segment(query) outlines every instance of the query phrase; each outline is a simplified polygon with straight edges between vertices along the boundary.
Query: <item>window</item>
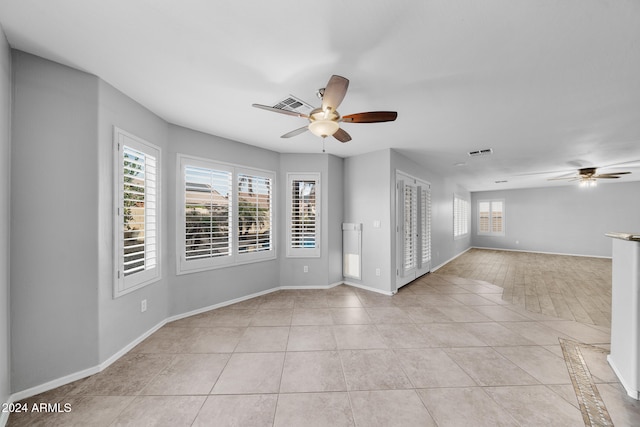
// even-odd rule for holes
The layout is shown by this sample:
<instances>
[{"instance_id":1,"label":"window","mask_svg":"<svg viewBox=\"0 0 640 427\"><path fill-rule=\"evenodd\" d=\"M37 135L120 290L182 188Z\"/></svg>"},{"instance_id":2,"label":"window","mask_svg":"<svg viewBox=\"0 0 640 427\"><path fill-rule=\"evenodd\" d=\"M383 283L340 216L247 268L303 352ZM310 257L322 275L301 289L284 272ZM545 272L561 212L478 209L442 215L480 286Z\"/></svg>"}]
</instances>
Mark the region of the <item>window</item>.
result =
<instances>
[{"instance_id":1,"label":"window","mask_svg":"<svg viewBox=\"0 0 640 427\"><path fill-rule=\"evenodd\" d=\"M469 234L470 212L470 203L466 200L457 195L454 194L454 237L463 237Z\"/></svg>"},{"instance_id":2,"label":"window","mask_svg":"<svg viewBox=\"0 0 640 427\"><path fill-rule=\"evenodd\" d=\"M505 235L505 229L504 200L483 200L478 202L478 234L491 235Z\"/></svg>"},{"instance_id":3,"label":"window","mask_svg":"<svg viewBox=\"0 0 640 427\"><path fill-rule=\"evenodd\" d=\"M273 194L274 174L270 172L236 166L183 155L178 155L179 165L178 194L183 194L183 202L178 204L177 240L178 244L178 274L186 273L262 260L275 258L273 238Z\"/></svg>"},{"instance_id":4,"label":"window","mask_svg":"<svg viewBox=\"0 0 640 427\"><path fill-rule=\"evenodd\" d=\"M159 234L159 216L160 210L159 173L160 149L155 146L120 129L114 127L114 140L116 151L115 195L116 207L115 230L115 266L114 297L118 297L160 279Z\"/></svg>"},{"instance_id":5,"label":"window","mask_svg":"<svg viewBox=\"0 0 640 427\"><path fill-rule=\"evenodd\" d=\"M288 228L287 257L320 257L320 173L304 174L289 173L288 178L287 208Z\"/></svg>"},{"instance_id":6,"label":"window","mask_svg":"<svg viewBox=\"0 0 640 427\"><path fill-rule=\"evenodd\" d=\"M396 175L397 189L397 215L396 220L398 252L398 268L396 272L398 279L396 283L398 287L402 286L420 275L429 271L431 259L431 195L430 184L426 182L397 171Z\"/></svg>"}]
</instances>

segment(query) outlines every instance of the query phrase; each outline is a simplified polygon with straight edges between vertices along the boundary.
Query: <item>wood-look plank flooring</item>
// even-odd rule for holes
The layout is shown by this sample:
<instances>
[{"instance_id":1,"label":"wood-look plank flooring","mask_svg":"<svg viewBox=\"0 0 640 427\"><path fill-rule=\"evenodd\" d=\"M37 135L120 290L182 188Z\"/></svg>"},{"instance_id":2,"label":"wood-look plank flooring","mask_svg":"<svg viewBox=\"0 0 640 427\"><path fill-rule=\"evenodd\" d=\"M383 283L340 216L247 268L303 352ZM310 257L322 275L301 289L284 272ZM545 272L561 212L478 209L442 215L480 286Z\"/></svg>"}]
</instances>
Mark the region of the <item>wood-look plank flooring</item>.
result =
<instances>
[{"instance_id":1,"label":"wood-look plank flooring","mask_svg":"<svg viewBox=\"0 0 640 427\"><path fill-rule=\"evenodd\" d=\"M524 307L528 311L599 326L610 327L611 317L611 263L610 259L481 249L472 249L437 270L434 274L453 275L465 278L485 281L503 288L502 300Z\"/></svg>"}]
</instances>

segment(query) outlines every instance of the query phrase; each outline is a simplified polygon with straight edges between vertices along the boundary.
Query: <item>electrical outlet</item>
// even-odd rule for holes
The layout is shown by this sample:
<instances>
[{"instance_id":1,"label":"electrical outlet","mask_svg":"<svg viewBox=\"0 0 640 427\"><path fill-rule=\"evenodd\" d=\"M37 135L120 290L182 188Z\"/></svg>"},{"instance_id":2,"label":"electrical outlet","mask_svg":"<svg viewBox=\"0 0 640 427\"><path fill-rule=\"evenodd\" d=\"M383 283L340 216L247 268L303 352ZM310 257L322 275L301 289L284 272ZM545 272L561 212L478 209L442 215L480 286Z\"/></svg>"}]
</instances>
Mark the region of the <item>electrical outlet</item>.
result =
<instances>
[{"instance_id":1,"label":"electrical outlet","mask_svg":"<svg viewBox=\"0 0 640 427\"><path fill-rule=\"evenodd\" d=\"M380 276L381 274L381 270L380 268L376 268L375 270L375 274L376 276Z\"/></svg>"},{"instance_id":2,"label":"electrical outlet","mask_svg":"<svg viewBox=\"0 0 640 427\"><path fill-rule=\"evenodd\" d=\"M145 312L147 309L147 300L145 299L141 301L141 312Z\"/></svg>"},{"instance_id":3,"label":"electrical outlet","mask_svg":"<svg viewBox=\"0 0 640 427\"><path fill-rule=\"evenodd\" d=\"M307 267L306 264L303 268L304 273L308 273L309 271L308 265Z\"/></svg>"}]
</instances>

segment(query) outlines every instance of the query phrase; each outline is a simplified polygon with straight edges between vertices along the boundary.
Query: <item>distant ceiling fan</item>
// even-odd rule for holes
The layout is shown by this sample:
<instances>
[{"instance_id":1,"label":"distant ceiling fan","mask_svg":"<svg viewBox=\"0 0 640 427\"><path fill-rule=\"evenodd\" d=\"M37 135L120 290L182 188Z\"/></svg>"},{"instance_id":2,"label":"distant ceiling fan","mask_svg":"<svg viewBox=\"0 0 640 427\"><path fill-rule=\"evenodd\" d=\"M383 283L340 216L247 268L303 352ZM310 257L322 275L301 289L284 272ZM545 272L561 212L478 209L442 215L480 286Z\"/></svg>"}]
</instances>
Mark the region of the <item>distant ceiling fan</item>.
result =
<instances>
[{"instance_id":1,"label":"distant ceiling fan","mask_svg":"<svg viewBox=\"0 0 640 427\"><path fill-rule=\"evenodd\" d=\"M255 107L283 114L305 118L309 120L309 124L282 135L281 138L289 138L300 134L308 130L317 136L324 138L331 136L344 143L351 140L351 136L344 130L340 128L340 122L351 123L372 123L394 121L397 117L397 112L391 111L379 111L358 113L340 117L337 108L345 97L349 84L349 80L341 76L333 75L329 80L326 87L318 91L318 95L322 100L322 106L314 109L308 114L301 113L259 104L251 104Z\"/></svg>"},{"instance_id":2,"label":"distant ceiling fan","mask_svg":"<svg viewBox=\"0 0 640 427\"><path fill-rule=\"evenodd\" d=\"M592 187L597 185L597 179L617 179L621 177L619 176L632 173L627 171L623 172L618 172L599 174L597 172L597 167L588 167L586 168L582 168L577 171L577 174L569 175L565 175L553 178L549 178L548 180L567 180L570 182L574 181L578 181L580 186L587 186Z\"/></svg>"}]
</instances>

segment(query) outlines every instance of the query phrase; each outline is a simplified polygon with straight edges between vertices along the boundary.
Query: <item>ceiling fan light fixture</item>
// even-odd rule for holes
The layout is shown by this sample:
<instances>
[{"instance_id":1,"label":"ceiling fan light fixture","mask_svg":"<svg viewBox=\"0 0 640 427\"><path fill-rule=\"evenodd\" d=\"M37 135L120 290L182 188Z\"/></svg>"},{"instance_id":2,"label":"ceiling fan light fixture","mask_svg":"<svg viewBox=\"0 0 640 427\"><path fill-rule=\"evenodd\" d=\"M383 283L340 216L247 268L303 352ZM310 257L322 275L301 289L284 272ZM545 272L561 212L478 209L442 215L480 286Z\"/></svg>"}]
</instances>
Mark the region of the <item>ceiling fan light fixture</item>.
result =
<instances>
[{"instance_id":1,"label":"ceiling fan light fixture","mask_svg":"<svg viewBox=\"0 0 640 427\"><path fill-rule=\"evenodd\" d=\"M324 137L331 136L336 133L339 128L339 124L333 120L316 120L311 122L308 127L310 131L315 135L320 137Z\"/></svg>"}]
</instances>

